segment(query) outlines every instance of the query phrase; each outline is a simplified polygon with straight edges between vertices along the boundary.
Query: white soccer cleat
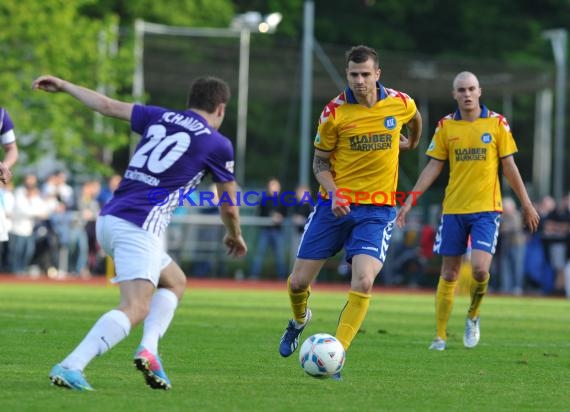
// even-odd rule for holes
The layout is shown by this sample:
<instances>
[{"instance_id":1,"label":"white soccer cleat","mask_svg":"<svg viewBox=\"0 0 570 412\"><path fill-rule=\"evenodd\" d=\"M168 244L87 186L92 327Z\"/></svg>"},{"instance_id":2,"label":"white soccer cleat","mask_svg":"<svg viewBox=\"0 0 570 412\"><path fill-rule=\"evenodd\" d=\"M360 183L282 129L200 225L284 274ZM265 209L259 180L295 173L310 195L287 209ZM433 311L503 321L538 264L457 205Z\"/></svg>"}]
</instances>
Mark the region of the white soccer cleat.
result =
<instances>
[{"instance_id":1,"label":"white soccer cleat","mask_svg":"<svg viewBox=\"0 0 570 412\"><path fill-rule=\"evenodd\" d=\"M446 341L441 338L438 337L433 340L428 349L431 350L444 351L446 347Z\"/></svg>"},{"instance_id":2,"label":"white soccer cleat","mask_svg":"<svg viewBox=\"0 0 570 412\"><path fill-rule=\"evenodd\" d=\"M479 325L480 323L480 319L481 318L477 317L473 319L466 318L466 323L464 338L463 337L464 346L467 348L474 348L478 343L480 339L480 329Z\"/></svg>"}]
</instances>

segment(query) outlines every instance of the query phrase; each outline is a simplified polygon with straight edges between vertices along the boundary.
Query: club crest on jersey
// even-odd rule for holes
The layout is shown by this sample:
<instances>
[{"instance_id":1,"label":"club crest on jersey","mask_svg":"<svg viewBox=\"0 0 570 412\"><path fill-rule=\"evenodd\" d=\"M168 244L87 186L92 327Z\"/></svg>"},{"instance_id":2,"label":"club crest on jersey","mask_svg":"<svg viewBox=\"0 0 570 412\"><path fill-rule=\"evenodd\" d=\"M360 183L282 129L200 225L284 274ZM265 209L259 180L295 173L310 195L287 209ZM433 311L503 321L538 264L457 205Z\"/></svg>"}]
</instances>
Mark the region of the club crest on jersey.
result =
<instances>
[{"instance_id":1,"label":"club crest on jersey","mask_svg":"<svg viewBox=\"0 0 570 412\"><path fill-rule=\"evenodd\" d=\"M393 130L396 126L397 123L395 118L393 116L389 116L384 119L384 126L389 130Z\"/></svg>"},{"instance_id":2,"label":"club crest on jersey","mask_svg":"<svg viewBox=\"0 0 570 412\"><path fill-rule=\"evenodd\" d=\"M481 137L481 141L486 144L490 143L492 141L492 137L490 133L484 133Z\"/></svg>"},{"instance_id":3,"label":"club crest on jersey","mask_svg":"<svg viewBox=\"0 0 570 412\"><path fill-rule=\"evenodd\" d=\"M318 144L321 142L320 134L316 134L315 139L314 137L314 142Z\"/></svg>"}]
</instances>

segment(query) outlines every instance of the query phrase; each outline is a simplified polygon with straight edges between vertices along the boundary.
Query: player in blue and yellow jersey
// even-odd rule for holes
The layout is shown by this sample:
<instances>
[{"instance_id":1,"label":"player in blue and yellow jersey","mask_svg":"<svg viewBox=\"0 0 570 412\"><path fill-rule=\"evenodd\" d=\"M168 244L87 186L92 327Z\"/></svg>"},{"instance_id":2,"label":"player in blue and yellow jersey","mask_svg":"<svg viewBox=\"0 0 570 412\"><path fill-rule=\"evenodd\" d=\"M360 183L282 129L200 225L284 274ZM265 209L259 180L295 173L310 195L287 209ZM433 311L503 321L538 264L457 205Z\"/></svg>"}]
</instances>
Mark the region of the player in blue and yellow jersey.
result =
<instances>
[{"instance_id":1,"label":"player in blue and yellow jersey","mask_svg":"<svg viewBox=\"0 0 570 412\"><path fill-rule=\"evenodd\" d=\"M424 193L440 174L445 162L449 162L449 180L445 193L441 220L433 250L443 256L441 273L436 294L436 337L429 348L442 351L446 346L448 320L452 309L455 289L462 261L470 236L472 249L471 260L473 277L470 288L471 300L467 315L464 342L464 347L473 348L478 344L480 336L479 320L480 304L487 290L491 261L496 247L502 207L501 192L498 173L500 164L509 184L521 202L525 225L532 232L537 230L539 217L530 200L513 156L518 151L507 121L503 116L490 110L479 103L481 91L477 77L469 72L461 72L455 78L453 84L453 96L458 105L458 109L440 120L426 154L431 158L416 182L413 192ZM397 223L400 228L405 225L405 219L414 199L410 196L398 213Z\"/></svg>"},{"instance_id":2,"label":"player in blue and yellow jersey","mask_svg":"<svg viewBox=\"0 0 570 412\"><path fill-rule=\"evenodd\" d=\"M279 353L286 358L297 349L299 337L311 317L308 302L311 284L327 259L333 256L344 247L347 261L352 264L352 278L347 302L340 315L336 337L347 350L367 314L373 283L384 263L396 217L394 195L398 177L398 157L400 149L411 149L417 146L421 133L421 118L414 101L406 94L384 87L379 81L381 73L377 53L367 46L356 46L349 50L346 57L346 72L348 88L326 105L320 117L314 144L313 170L320 187L319 200L305 227L292 272L287 283L293 316L280 342ZM408 129L408 136L400 135L404 124Z\"/></svg>"}]
</instances>

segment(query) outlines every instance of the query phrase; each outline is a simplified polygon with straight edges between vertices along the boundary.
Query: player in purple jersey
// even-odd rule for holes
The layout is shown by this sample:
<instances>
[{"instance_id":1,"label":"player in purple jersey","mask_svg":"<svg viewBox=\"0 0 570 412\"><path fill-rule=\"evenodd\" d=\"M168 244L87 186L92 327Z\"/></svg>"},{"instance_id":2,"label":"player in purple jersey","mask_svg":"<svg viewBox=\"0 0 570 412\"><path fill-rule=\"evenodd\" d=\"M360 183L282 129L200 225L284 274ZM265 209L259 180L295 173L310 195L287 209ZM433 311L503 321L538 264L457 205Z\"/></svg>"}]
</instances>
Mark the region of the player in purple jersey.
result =
<instances>
[{"instance_id":1,"label":"player in purple jersey","mask_svg":"<svg viewBox=\"0 0 570 412\"><path fill-rule=\"evenodd\" d=\"M4 149L4 158L0 163L0 182L5 185L10 181L12 176L11 169L17 160L18 158L18 149L15 136L13 123L8 113L4 108L0 107L0 142ZM0 241L8 241L8 226L6 220L4 205L4 187L0 192Z\"/></svg>"},{"instance_id":2,"label":"player in purple jersey","mask_svg":"<svg viewBox=\"0 0 570 412\"><path fill-rule=\"evenodd\" d=\"M116 277L112 280L120 285L121 300L117 308L106 313L99 319L79 345L60 363L54 366L49 375L54 385L80 390L94 390L83 375L83 370L94 357L101 355L125 338L133 327L144 320L142 341L135 354L134 363L143 374L148 385L155 389L171 389L171 384L163 369L158 353L158 341L165 334L186 286L186 275L163 249L160 236L167 227L174 209L178 205L180 195L197 186L204 175L210 172L220 194L231 201L221 203L220 214L227 232L223 240L229 255L242 258L247 252L247 246L241 234L239 211L236 200L236 185L233 174L234 161L232 143L217 131L224 118L226 105L230 96L229 87L224 81L211 77L197 79L191 86L186 111L178 111L117 101L94 91L52 76L41 76L33 82L33 88L53 92L66 92L90 108L106 116L130 121L132 130L143 136L130 161L124 177L110 202L106 204L97 220L97 239L103 249L114 258Z\"/></svg>"}]
</instances>

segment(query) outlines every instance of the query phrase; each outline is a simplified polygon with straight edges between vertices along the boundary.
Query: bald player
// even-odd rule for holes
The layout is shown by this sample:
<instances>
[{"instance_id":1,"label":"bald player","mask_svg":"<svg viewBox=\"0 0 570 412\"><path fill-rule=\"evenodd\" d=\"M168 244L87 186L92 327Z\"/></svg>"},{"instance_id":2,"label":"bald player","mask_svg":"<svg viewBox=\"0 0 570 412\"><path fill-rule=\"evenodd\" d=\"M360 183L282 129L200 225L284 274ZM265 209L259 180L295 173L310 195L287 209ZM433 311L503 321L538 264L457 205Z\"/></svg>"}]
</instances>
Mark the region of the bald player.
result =
<instances>
[{"instance_id":1,"label":"bald player","mask_svg":"<svg viewBox=\"0 0 570 412\"><path fill-rule=\"evenodd\" d=\"M446 188L441 219L433 250L442 256L442 266L436 294L436 336L428 349L442 351L446 348L448 320L452 310L455 290L463 257L467 250L469 239L472 250L471 259L473 277L470 288L471 301L467 312L465 332L463 341L466 348L474 348L480 340L480 306L489 282L491 261L496 248L502 209L499 169L500 164L508 182L520 201L525 224L531 232L536 232L539 221L539 215L531 203L513 156L518 150L506 118L480 104L481 90L477 77L472 72L461 72L454 78L452 94L457 103L456 111L440 119L426 154L430 159L415 184L413 192L424 193L441 173L445 162L449 162L449 180ZM397 214L397 225L402 228L415 199L410 196Z\"/></svg>"}]
</instances>

